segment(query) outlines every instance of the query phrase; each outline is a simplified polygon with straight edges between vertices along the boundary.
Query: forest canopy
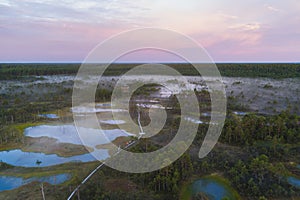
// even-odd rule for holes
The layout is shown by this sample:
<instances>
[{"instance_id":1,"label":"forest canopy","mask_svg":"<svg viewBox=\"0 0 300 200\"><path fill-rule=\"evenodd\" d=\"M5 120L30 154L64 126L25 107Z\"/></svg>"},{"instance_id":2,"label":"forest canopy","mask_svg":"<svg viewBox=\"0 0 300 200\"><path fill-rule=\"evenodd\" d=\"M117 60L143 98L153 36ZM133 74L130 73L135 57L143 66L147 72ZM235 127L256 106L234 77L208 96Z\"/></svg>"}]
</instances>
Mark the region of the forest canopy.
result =
<instances>
[{"instance_id":1,"label":"forest canopy","mask_svg":"<svg viewBox=\"0 0 300 200\"><path fill-rule=\"evenodd\" d=\"M293 78L300 77L300 64L294 63L280 63L276 64L268 63L217 63L217 66L222 76L237 77L258 77L281 78ZM0 64L0 79L3 80L14 79L19 78L23 76L31 76L54 75L62 74L69 75L75 75L77 72L81 64L79 63L74 63L70 64L64 63L34 63L18 64L16 63L12 64L7 63L3 64ZM118 64L113 64L109 66L104 75L110 76L119 75L123 74L134 67L142 63L136 63L128 64L120 63ZM199 75L199 73L189 64L180 63L176 64L172 63L173 64L165 64L172 67L180 72L181 74L190 76L195 75ZM205 64L200 64L204 67L208 65Z\"/></svg>"}]
</instances>

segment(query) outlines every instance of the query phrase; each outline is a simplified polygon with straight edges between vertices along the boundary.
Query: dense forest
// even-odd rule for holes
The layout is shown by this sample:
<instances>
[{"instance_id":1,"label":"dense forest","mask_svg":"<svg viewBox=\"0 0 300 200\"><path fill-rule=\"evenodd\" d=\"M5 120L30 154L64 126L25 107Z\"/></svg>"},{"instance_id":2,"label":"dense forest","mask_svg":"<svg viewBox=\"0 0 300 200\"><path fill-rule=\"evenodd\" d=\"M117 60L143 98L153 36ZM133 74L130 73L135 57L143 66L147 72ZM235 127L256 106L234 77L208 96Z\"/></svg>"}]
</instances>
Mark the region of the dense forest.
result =
<instances>
[{"instance_id":1,"label":"dense forest","mask_svg":"<svg viewBox=\"0 0 300 200\"><path fill-rule=\"evenodd\" d=\"M268 116L248 115L242 118L234 114L230 114L226 121L225 127L218 145L214 149L207 157L201 160L198 158L193 149L200 145L209 125L200 125L197 137L190 149L178 160L171 165L160 170L154 172L142 174L128 174L116 171L107 167L89 181L80 191L82 199L172 199L178 199L178 195L184 183L194 177L199 177L215 173L223 174L243 198L252 199L264 199L281 198L286 199L292 197L299 196L300 192L299 188L290 185L285 177L290 174L290 167L287 163L295 160L299 160L299 146L300 138L299 133L300 129L298 124L300 120L299 116L290 115L287 111L275 116ZM141 152L152 151L160 147L155 142L150 140L141 140L138 145L129 150L135 152ZM106 184L110 179L117 180L126 180L126 183L133 186L125 189L120 186L118 189L107 188ZM162 136L168 134L167 131L160 133ZM173 123L173 129L179 123ZM194 199L198 199L195 195ZM299 170L295 173L300 173Z\"/></svg>"},{"instance_id":2,"label":"dense forest","mask_svg":"<svg viewBox=\"0 0 300 200\"><path fill-rule=\"evenodd\" d=\"M216 63L217 66L222 76L239 77L258 77L281 78L291 78L300 77L300 64L284 63L277 64L253 63L245 64L247 63ZM14 79L19 78L23 76L27 76L31 75L35 76L61 74L68 74L72 75L76 74L81 64L64 64L60 63L56 64L38 64L34 63L22 64L10 64L0 64L0 80ZM115 76L120 75L126 72L139 64L135 63L136 64L110 64L104 75L110 75ZM166 64L177 70L184 75L200 75L190 64ZM202 64L204 68L207 65Z\"/></svg>"}]
</instances>

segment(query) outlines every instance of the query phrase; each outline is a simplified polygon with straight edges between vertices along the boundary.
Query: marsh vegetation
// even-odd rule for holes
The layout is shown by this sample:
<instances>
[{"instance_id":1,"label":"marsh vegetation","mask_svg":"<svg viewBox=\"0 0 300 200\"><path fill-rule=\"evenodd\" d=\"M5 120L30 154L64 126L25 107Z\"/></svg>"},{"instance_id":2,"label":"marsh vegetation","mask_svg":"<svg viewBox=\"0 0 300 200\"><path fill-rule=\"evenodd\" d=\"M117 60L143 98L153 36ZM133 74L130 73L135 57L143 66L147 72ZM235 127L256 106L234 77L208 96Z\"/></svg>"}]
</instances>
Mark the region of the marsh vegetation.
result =
<instances>
[{"instance_id":1,"label":"marsh vegetation","mask_svg":"<svg viewBox=\"0 0 300 200\"><path fill-rule=\"evenodd\" d=\"M187 75L188 84L180 85L179 92L185 88L191 89L196 93L201 113L200 118L196 118L194 112L184 119L198 125L198 133L192 145L178 160L169 166L154 172L141 174L130 174L117 171L107 167L102 167L80 190L75 199L99 199L218 199L222 198L233 199L299 199L300 129L300 66L296 64L218 64L226 89L228 103L227 107L228 111L223 131L216 146L205 159L198 159L198 151L208 128L210 119L210 97L206 84L187 65L173 64L174 68ZM68 179L52 184L44 183L46 199L66 199L71 190L75 188L85 176L99 164L88 152L101 150L106 157L113 155L108 144L112 142L121 148L131 141L136 139L126 120L116 120L112 118L112 111L122 113L122 110L112 110L109 100L119 75L132 68L133 64L113 66L99 84L95 96L97 103L95 108L88 105L72 108L71 100L74 75L78 69L79 64L62 65L0 64L0 179L32 180L0 193L0 199L41 199L40 182L47 182L43 177L59 176L61 174L68 174ZM160 149L173 139L180 123L180 106L175 94L170 92L158 84L151 84L137 90L132 98L129 108L133 121L137 122L137 109L141 112L142 126L149 123L149 108L155 111L167 109L167 122L161 131L152 138L141 139L127 151L136 152L149 152ZM99 142L84 146L76 136L73 121L73 115L88 121L92 114L96 114L108 140ZM178 87L178 82L160 76L158 80L166 80L173 88ZM219 195L211 195L211 189Z\"/></svg>"}]
</instances>

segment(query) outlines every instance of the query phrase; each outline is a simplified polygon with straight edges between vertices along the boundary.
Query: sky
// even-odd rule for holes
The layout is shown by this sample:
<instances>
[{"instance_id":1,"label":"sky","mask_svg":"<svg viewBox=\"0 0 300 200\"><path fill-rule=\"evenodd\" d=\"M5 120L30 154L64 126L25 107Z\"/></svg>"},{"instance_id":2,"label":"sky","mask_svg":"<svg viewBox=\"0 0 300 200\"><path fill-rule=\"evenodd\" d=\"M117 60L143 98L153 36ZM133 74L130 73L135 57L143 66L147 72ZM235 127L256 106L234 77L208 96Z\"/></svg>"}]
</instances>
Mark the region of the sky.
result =
<instances>
[{"instance_id":1,"label":"sky","mask_svg":"<svg viewBox=\"0 0 300 200\"><path fill-rule=\"evenodd\" d=\"M299 0L245 0L241 1L231 0L212 0L208 1L194 0L177 1L171 0L84 0L0 0L0 62L82 62L91 50L99 43L116 34L132 29L148 27L162 28L177 31L190 37L205 48L214 61L219 62L300 62L300 5ZM130 56L132 61L141 61L142 53Z\"/></svg>"}]
</instances>

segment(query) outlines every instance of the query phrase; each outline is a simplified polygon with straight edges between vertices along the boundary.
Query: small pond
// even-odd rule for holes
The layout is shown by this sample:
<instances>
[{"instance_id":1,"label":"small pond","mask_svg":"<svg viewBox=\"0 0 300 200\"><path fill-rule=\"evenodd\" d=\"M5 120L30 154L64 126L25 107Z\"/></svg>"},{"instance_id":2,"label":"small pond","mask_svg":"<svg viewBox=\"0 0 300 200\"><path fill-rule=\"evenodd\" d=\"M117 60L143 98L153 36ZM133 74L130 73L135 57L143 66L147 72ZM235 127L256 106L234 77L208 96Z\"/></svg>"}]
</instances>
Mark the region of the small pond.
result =
<instances>
[{"instance_id":1,"label":"small pond","mask_svg":"<svg viewBox=\"0 0 300 200\"><path fill-rule=\"evenodd\" d=\"M40 114L37 116L50 119L59 119L59 116L55 114Z\"/></svg>"},{"instance_id":2,"label":"small pond","mask_svg":"<svg viewBox=\"0 0 300 200\"><path fill-rule=\"evenodd\" d=\"M244 116L248 113L245 112L237 111L232 112L237 115Z\"/></svg>"},{"instance_id":3,"label":"small pond","mask_svg":"<svg viewBox=\"0 0 300 200\"><path fill-rule=\"evenodd\" d=\"M190 117L184 117L184 119L190 122L197 124L203 124L203 122L201 120Z\"/></svg>"},{"instance_id":4,"label":"small pond","mask_svg":"<svg viewBox=\"0 0 300 200\"><path fill-rule=\"evenodd\" d=\"M127 123L123 120L100 120L100 123L108 124L111 125L115 125L123 124Z\"/></svg>"},{"instance_id":5,"label":"small pond","mask_svg":"<svg viewBox=\"0 0 300 200\"><path fill-rule=\"evenodd\" d=\"M0 176L0 192L2 191L15 189L21 186L35 181L42 182L46 182L50 184L55 185L63 183L71 178L72 177L68 174L59 174L57 175L41 177L33 177L28 179L20 178L22 177L6 176Z\"/></svg>"},{"instance_id":6,"label":"small pond","mask_svg":"<svg viewBox=\"0 0 300 200\"><path fill-rule=\"evenodd\" d=\"M299 179L295 177L288 177L288 179L287 179L290 184L296 187L300 188L300 179Z\"/></svg>"},{"instance_id":7,"label":"small pond","mask_svg":"<svg viewBox=\"0 0 300 200\"><path fill-rule=\"evenodd\" d=\"M230 199L235 199L234 197L226 186L213 179L209 178L202 178L192 183L191 188L191 195L195 195L198 193L203 193L211 200L220 200L226 197L227 197Z\"/></svg>"}]
</instances>

